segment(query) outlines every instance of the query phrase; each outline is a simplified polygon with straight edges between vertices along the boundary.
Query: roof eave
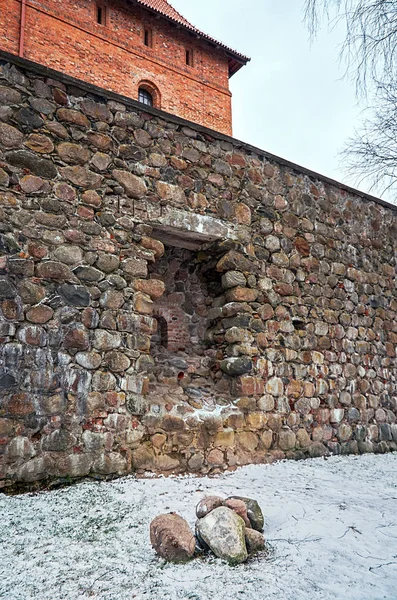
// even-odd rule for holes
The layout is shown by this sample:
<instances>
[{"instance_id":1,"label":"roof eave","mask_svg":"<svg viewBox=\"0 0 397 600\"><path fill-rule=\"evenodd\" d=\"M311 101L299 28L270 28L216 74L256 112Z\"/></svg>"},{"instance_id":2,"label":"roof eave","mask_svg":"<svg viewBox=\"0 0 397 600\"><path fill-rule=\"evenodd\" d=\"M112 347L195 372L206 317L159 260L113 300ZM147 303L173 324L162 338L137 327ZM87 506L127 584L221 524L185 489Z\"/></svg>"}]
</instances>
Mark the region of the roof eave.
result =
<instances>
[{"instance_id":1,"label":"roof eave","mask_svg":"<svg viewBox=\"0 0 397 600\"><path fill-rule=\"evenodd\" d=\"M199 39L203 39L216 48L224 50L228 56L234 58L239 65L232 73L228 72L230 77L234 74L251 59L233 50L222 43L214 39L201 31L197 31L179 22L158 10L139 3L139 0L127 0L132 4L138 4L142 9L152 13L163 18Z\"/></svg>"},{"instance_id":2,"label":"roof eave","mask_svg":"<svg viewBox=\"0 0 397 600\"><path fill-rule=\"evenodd\" d=\"M228 65L229 63L229 78L230 78L235 74L252 59L248 58L244 61L238 60L233 56L229 56Z\"/></svg>"}]
</instances>

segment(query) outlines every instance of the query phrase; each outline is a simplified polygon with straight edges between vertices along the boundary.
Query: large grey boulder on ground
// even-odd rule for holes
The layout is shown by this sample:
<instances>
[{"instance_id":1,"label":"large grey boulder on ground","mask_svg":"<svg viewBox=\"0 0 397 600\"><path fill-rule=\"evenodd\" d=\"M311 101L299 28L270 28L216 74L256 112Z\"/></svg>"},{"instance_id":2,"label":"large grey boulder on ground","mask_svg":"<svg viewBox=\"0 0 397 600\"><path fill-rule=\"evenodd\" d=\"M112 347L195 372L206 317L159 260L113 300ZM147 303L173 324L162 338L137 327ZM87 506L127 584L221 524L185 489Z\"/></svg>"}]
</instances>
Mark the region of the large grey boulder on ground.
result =
<instances>
[{"instance_id":1,"label":"large grey boulder on ground","mask_svg":"<svg viewBox=\"0 0 397 600\"><path fill-rule=\"evenodd\" d=\"M196 526L200 537L209 547L216 556L226 560L231 564L237 564L247 561L248 555L245 540L245 525L243 519L232 510L226 507L220 507L213 510L203 518L199 520Z\"/></svg>"},{"instance_id":2,"label":"large grey boulder on ground","mask_svg":"<svg viewBox=\"0 0 397 600\"><path fill-rule=\"evenodd\" d=\"M257 501L246 497L232 496L231 499L242 500L246 505L248 518L251 524L251 527L256 530L262 532L264 528L264 519L262 511Z\"/></svg>"},{"instance_id":3,"label":"large grey boulder on ground","mask_svg":"<svg viewBox=\"0 0 397 600\"><path fill-rule=\"evenodd\" d=\"M195 538L187 522L180 516L174 513L158 515L150 524L150 540L153 547L157 554L168 561L179 562L184 562L193 557L195 550L196 543Z\"/></svg>"}]
</instances>

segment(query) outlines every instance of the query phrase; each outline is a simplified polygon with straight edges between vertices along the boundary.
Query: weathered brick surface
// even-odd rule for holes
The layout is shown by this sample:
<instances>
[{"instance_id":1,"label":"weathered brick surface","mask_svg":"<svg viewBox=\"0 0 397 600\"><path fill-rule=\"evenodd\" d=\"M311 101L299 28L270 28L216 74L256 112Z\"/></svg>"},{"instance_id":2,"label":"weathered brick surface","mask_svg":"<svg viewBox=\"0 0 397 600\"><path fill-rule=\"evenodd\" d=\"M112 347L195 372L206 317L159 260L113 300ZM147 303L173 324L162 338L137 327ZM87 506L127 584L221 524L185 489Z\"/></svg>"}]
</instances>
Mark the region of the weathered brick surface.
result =
<instances>
[{"instance_id":1,"label":"weathered brick surface","mask_svg":"<svg viewBox=\"0 0 397 600\"><path fill-rule=\"evenodd\" d=\"M138 471L205 473L252 462L264 462L286 457L325 456L330 453L382 452L397 449L397 382L396 209L283 163L238 142L171 118L161 117L102 94L102 100L53 73L50 78L4 63L0 68L1 97L9 99L0 130L0 459L1 486L29 484L50 478L117 474ZM52 98L55 89L62 90L69 113L31 109L44 92ZM97 148L98 125L106 141L107 166L92 161Z\"/></svg>"},{"instance_id":2,"label":"weathered brick surface","mask_svg":"<svg viewBox=\"0 0 397 600\"><path fill-rule=\"evenodd\" d=\"M138 99L138 89L141 82L151 82L159 92L156 106L170 113L231 135L231 97L228 81L228 58L225 52L210 45L196 36L183 31L162 18L158 19L149 12L125 0L112 0L107 3L106 25L96 23L96 1L91 0L28 0L26 4L26 16L24 57L88 82L134 99ZM7 0L2 8L2 17L0 23L0 49L18 55L19 45L21 0ZM66 103L63 90L56 89L43 99L62 105ZM144 46L144 28L150 28L152 32L152 47ZM186 65L186 47L194 50L194 66ZM105 122L109 119L97 112L96 119Z\"/></svg>"}]
</instances>

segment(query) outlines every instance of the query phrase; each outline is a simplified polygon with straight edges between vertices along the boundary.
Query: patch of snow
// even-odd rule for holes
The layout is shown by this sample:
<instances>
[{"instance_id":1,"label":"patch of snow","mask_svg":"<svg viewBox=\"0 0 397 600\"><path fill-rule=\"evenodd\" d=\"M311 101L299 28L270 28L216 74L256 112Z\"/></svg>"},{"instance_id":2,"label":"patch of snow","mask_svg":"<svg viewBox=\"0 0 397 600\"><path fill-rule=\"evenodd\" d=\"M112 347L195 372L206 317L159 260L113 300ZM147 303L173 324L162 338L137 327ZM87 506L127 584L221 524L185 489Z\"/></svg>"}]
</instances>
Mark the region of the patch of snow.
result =
<instances>
[{"instance_id":1,"label":"patch of snow","mask_svg":"<svg viewBox=\"0 0 397 600\"><path fill-rule=\"evenodd\" d=\"M10 497L0 496L0 598L8 600L81 600L93 598L103 600L213 600L397 600L397 455L339 457L243 467L235 472L211 478L180 477L138 480L130 477L107 483L86 482L56 491ZM185 565L168 564L155 556L149 542L149 523L156 515L172 511L179 512L194 528L196 504L207 495L241 495L257 499L265 515L265 535L269 549L268 554L259 554L245 564L233 568L214 557L200 557Z\"/></svg>"},{"instance_id":2,"label":"patch of snow","mask_svg":"<svg viewBox=\"0 0 397 600\"><path fill-rule=\"evenodd\" d=\"M194 409L194 412L188 413L189 419L191 416L195 416L202 420L203 420L209 417L215 417L226 414L227 412L231 415L232 414L238 414L238 410L232 404L224 405L216 405L215 400L213 405L204 404L203 408L198 409Z\"/></svg>"}]
</instances>

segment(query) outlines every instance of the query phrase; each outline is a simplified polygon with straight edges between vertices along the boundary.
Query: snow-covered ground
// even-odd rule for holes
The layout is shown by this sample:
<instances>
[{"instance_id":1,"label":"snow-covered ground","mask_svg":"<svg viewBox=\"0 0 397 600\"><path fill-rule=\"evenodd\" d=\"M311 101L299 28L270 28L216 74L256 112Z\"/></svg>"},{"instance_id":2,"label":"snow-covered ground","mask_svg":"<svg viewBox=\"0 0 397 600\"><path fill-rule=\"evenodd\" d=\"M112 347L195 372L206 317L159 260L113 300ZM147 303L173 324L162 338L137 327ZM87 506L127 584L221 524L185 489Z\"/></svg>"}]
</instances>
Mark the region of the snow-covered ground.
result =
<instances>
[{"instance_id":1,"label":"snow-covered ground","mask_svg":"<svg viewBox=\"0 0 397 600\"><path fill-rule=\"evenodd\" d=\"M124 600L135 599L172 600L177 599L204 600L315 600L397 600L397 455L340 457L248 467L214 478L198 478L184 477L136 480L131 477L108 483L86 482L56 491L12 497L0 496L0 598L8 600L75 600L79 599ZM252 496L260 502L266 517L265 534L269 548L267 555L259 555L243 566L230 567L218 559L210 557L198 558L185 565L170 565L156 557L149 543L149 522L159 513L177 511L194 526L194 506L203 496L215 493L227 496L234 494Z\"/></svg>"}]
</instances>

